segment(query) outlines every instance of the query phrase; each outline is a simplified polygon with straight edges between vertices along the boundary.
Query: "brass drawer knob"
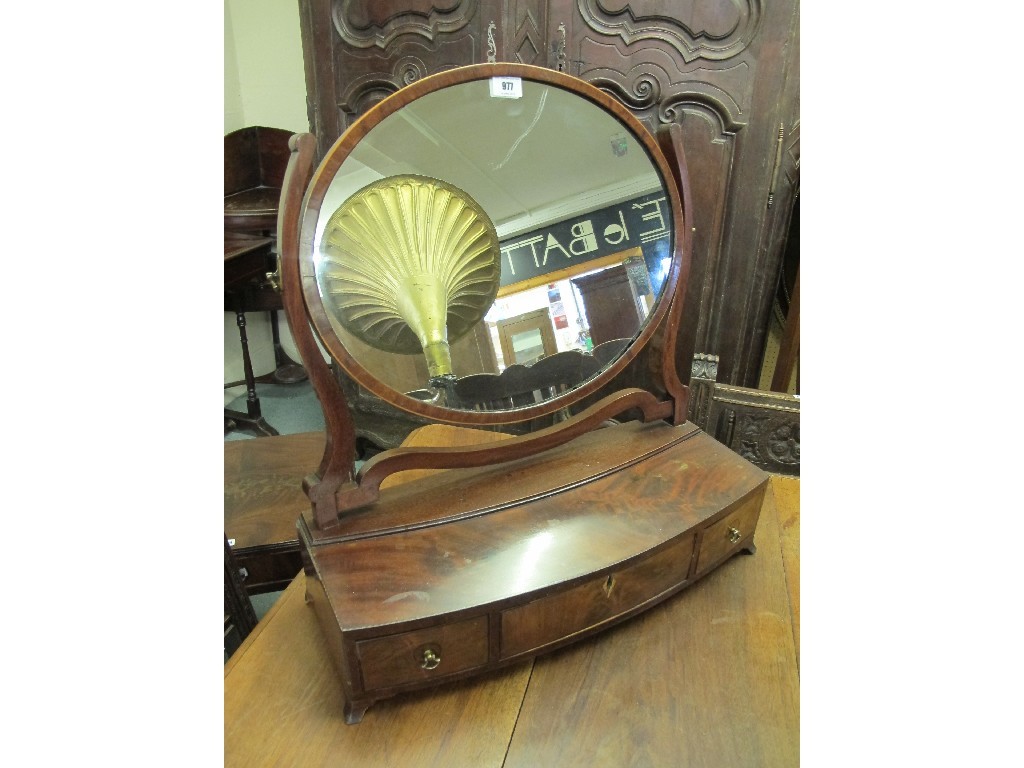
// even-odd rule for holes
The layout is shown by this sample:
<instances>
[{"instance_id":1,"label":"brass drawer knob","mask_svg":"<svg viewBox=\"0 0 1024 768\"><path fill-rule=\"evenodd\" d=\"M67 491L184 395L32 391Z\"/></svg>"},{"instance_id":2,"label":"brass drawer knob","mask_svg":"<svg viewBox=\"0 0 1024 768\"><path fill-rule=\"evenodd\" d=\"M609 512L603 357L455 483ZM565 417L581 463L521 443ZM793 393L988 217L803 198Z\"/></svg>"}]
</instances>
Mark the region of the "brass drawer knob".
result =
<instances>
[{"instance_id":1,"label":"brass drawer knob","mask_svg":"<svg viewBox=\"0 0 1024 768\"><path fill-rule=\"evenodd\" d=\"M731 543L735 543L739 541L741 537L741 534L739 530L731 526L728 530L729 539Z\"/></svg>"},{"instance_id":2,"label":"brass drawer knob","mask_svg":"<svg viewBox=\"0 0 1024 768\"><path fill-rule=\"evenodd\" d=\"M436 668L441 662L441 657L432 649L427 648L423 651L421 663L421 667L424 669L431 670Z\"/></svg>"}]
</instances>

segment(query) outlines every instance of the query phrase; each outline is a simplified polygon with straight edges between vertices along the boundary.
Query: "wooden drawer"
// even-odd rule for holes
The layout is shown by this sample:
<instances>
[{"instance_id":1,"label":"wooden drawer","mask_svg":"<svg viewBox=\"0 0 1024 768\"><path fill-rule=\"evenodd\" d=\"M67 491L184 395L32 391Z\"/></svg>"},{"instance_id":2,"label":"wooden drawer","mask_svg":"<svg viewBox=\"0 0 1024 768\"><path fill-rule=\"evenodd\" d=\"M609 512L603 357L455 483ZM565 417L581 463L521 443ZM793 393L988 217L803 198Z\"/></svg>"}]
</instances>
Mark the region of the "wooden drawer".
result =
<instances>
[{"instance_id":1,"label":"wooden drawer","mask_svg":"<svg viewBox=\"0 0 1024 768\"><path fill-rule=\"evenodd\" d=\"M615 619L669 589L685 582L695 543L695 536L689 533L678 541L632 565L561 592L501 612L500 658L504 659L543 647Z\"/></svg>"},{"instance_id":2,"label":"wooden drawer","mask_svg":"<svg viewBox=\"0 0 1024 768\"><path fill-rule=\"evenodd\" d=\"M252 595L285 589L288 585L303 568L298 541L260 547L240 548L233 551L239 569L244 568L246 573L243 579L243 585L248 593Z\"/></svg>"},{"instance_id":3,"label":"wooden drawer","mask_svg":"<svg viewBox=\"0 0 1024 768\"><path fill-rule=\"evenodd\" d=\"M752 495L724 518L706 528L702 538L696 570L697 574L713 566L736 551L740 546L748 543L754 532L758 519L764 492L762 487L761 491Z\"/></svg>"},{"instance_id":4,"label":"wooden drawer","mask_svg":"<svg viewBox=\"0 0 1024 768\"><path fill-rule=\"evenodd\" d=\"M442 627L432 627L400 634L356 642L356 651L361 665L363 685L366 690L378 689L425 681L484 665L488 659L487 616L481 616Z\"/></svg>"}]
</instances>

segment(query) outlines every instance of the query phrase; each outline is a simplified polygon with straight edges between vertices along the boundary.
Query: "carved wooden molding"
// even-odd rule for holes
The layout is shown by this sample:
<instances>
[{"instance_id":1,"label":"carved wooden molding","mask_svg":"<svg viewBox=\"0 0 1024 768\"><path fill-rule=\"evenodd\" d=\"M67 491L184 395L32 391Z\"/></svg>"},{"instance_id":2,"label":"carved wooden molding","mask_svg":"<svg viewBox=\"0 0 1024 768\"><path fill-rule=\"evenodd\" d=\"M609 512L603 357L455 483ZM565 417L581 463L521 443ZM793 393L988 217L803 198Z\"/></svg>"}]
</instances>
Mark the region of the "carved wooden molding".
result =
<instances>
[{"instance_id":1,"label":"carved wooden molding","mask_svg":"<svg viewBox=\"0 0 1024 768\"><path fill-rule=\"evenodd\" d=\"M478 3L465 0L433 0L406 0L406 10L389 16L389 4L357 2L353 0L336 0L332 8L332 17L335 28L343 41L354 48L366 48L377 47L385 50L398 36L410 34L418 35L430 41L434 40L438 34L455 32L466 27L475 14Z\"/></svg>"},{"instance_id":2,"label":"carved wooden molding","mask_svg":"<svg viewBox=\"0 0 1024 768\"><path fill-rule=\"evenodd\" d=\"M705 111L713 117L723 135L734 134L746 124L741 118L742 108L732 96L724 90L710 83L698 81L672 82L669 73L661 66L652 62L642 62L624 72L608 67L592 68L580 74L582 78L612 95L634 112L656 109L657 121L661 123L679 122L685 109L693 107Z\"/></svg>"},{"instance_id":3,"label":"carved wooden molding","mask_svg":"<svg viewBox=\"0 0 1024 768\"><path fill-rule=\"evenodd\" d=\"M719 361L718 355L698 353L694 355L691 366L691 396L688 419L745 458L765 470L799 476L800 454L800 434L799 430L800 402L796 396L716 383Z\"/></svg>"},{"instance_id":4,"label":"carved wooden molding","mask_svg":"<svg viewBox=\"0 0 1024 768\"><path fill-rule=\"evenodd\" d=\"M755 413L741 413L728 409L722 412L723 429L727 431L729 439L726 443L730 448L751 462L765 469L792 473L794 468L798 474L800 459L799 428L798 414L795 421L790 413L767 415Z\"/></svg>"},{"instance_id":5,"label":"carved wooden molding","mask_svg":"<svg viewBox=\"0 0 1024 768\"><path fill-rule=\"evenodd\" d=\"M687 88L667 96L659 105L658 111L659 119L666 123L679 121L687 108L694 108L705 112L715 119L721 135L733 135L747 124L739 119L738 104L723 91L706 83L691 83Z\"/></svg>"},{"instance_id":6,"label":"carved wooden molding","mask_svg":"<svg viewBox=\"0 0 1024 768\"><path fill-rule=\"evenodd\" d=\"M708 431L709 415L712 405L718 371L719 357L715 355L696 353L691 361L690 398L687 419Z\"/></svg>"},{"instance_id":7,"label":"carved wooden molding","mask_svg":"<svg viewBox=\"0 0 1024 768\"><path fill-rule=\"evenodd\" d=\"M406 55L392 62L390 73L374 73L351 79L340 96L338 107L345 116L353 116L361 114L374 104L403 87L430 74L430 68L424 60L416 56Z\"/></svg>"},{"instance_id":8,"label":"carved wooden molding","mask_svg":"<svg viewBox=\"0 0 1024 768\"><path fill-rule=\"evenodd\" d=\"M702 353L695 354L691 364L691 379L707 379L713 381L717 379L719 358L717 355L713 355Z\"/></svg>"},{"instance_id":9,"label":"carved wooden molding","mask_svg":"<svg viewBox=\"0 0 1024 768\"><path fill-rule=\"evenodd\" d=\"M347 82L338 99L337 106L342 116L342 132L352 117L360 115L376 103L392 93L428 75L445 70L457 65L440 66L428 63L427 59L409 54L390 62L381 62L390 67L390 72L381 71L353 78ZM470 59L475 58L475 41L467 35L436 46L439 51L446 45L462 45L466 47ZM436 51L425 52L436 59Z\"/></svg>"},{"instance_id":10,"label":"carved wooden molding","mask_svg":"<svg viewBox=\"0 0 1024 768\"><path fill-rule=\"evenodd\" d=\"M520 63L542 66L546 65L546 46L541 26L531 9L526 8L523 15L523 19L516 30L513 45L513 58Z\"/></svg>"},{"instance_id":11,"label":"carved wooden molding","mask_svg":"<svg viewBox=\"0 0 1024 768\"><path fill-rule=\"evenodd\" d=\"M641 10L645 3L608 0L576 0L582 20L593 30L603 35L620 37L628 46L639 42L658 41L672 46L686 63L700 58L718 61L728 59L743 52L757 33L761 18L761 0L737 0L733 2L699 3L678 3L692 7L679 9L675 14L676 18L658 13L645 13ZM681 18L689 19L688 23L681 22Z\"/></svg>"},{"instance_id":12,"label":"carved wooden molding","mask_svg":"<svg viewBox=\"0 0 1024 768\"><path fill-rule=\"evenodd\" d=\"M378 101L395 92L401 87L398 83L397 78L386 77L379 73L353 79L342 94L337 106L343 115L348 116L360 114ZM347 123L342 122L342 133Z\"/></svg>"},{"instance_id":13,"label":"carved wooden molding","mask_svg":"<svg viewBox=\"0 0 1024 768\"><path fill-rule=\"evenodd\" d=\"M739 121L729 108L731 102L724 93L704 83L693 83L699 89L679 91L670 95L650 106L654 114L649 116L642 114L645 109L633 95L638 93L642 94L648 91L648 83L635 82L631 88L632 93L615 80L598 77L587 80L621 101L648 124L655 122L665 124L681 121L684 114L688 111L700 111L708 116L722 138L733 136L747 124ZM650 93L657 94L656 89L651 88Z\"/></svg>"}]
</instances>

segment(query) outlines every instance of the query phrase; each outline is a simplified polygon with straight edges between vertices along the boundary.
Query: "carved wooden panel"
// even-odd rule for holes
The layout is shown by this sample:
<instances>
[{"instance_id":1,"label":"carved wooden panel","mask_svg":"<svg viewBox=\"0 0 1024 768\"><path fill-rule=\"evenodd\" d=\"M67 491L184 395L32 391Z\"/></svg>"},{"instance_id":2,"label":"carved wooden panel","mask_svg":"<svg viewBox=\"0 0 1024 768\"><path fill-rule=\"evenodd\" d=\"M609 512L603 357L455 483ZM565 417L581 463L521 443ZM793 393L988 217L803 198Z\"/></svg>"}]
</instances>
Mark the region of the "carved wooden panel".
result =
<instances>
[{"instance_id":1,"label":"carved wooden panel","mask_svg":"<svg viewBox=\"0 0 1024 768\"><path fill-rule=\"evenodd\" d=\"M741 53L749 44L757 32L761 14L761 0L744 0L740 2L706 2L667 0L640 2L633 0L577 0L581 17L589 27L605 36L618 36L626 45L660 43L669 45L685 64L697 59L724 60Z\"/></svg>"},{"instance_id":2,"label":"carved wooden panel","mask_svg":"<svg viewBox=\"0 0 1024 768\"><path fill-rule=\"evenodd\" d=\"M756 384L769 318L771 292L777 279L781 253L775 242L779 234L767 207L776 153L777 125L797 104L786 88L789 66L796 70L789 39L797 34L797 1L790 0L763 7L760 0L708 0L704 2L625 2L621 0L577 0L559 5L555 12L569 13L567 52L569 71L607 91L628 106L653 133L661 123L680 122L684 129L695 212L694 255L684 317L678 340L677 366L685 372L696 349L717 349L722 357L722 380L743 385Z\"/></svg>"},{"instance_id":3,"label":"carved wooden panel","mask_svg":"<svg viewBox=\"0 0 1024 768\"><path fill-rule=\"evenodd\" d=\"M498 33L504 41L502 46L503 60L532 65L552 67L551 53L552 51L547 2L534 0L513 0L509 4L509 13L503 30Z\"/></svg>"},{"instance_id":4,"label":"carved wooden panel","mask_svg":"<svg viewBox=\"0 0 1024 768\"><path fill-rule=\"evenodd\" d=\"M720 414L722 424L717 430L725 435L723 442L735 451L757 465L782 473L799 475L800 451L799 421L794 419L790 410L774 413L750 413L729 409Z\"/></svg>"},{"instance_id":5,"label":"carved wooden panel","mask_svg":"<svg viewBox=\"0 0 1024 768\"><path fill-rule=\"evenodd\" d=\"M422 36L429 43L440 33L458 32L467 25L472 3L461 0L409 0L400 6L389 3L363 3L344 0L334 4L332 14L334 25L341 39L350 46L357 48L377 47L386 50L395 39L405 34Z\"/></svg>"},{"instance_id":6,"label":"carved wooden panel","mask_svg":"<svg viewBox=\"0 0 1024 768\"><path fill-rule=\"evenodd\" d=\"M717 383L719 356L699 353L693 357L691 375L691 395L688 418L721 442L754 464L768 471L799 476L800 464L799 397Z\"/></svg>"},{"instance_id":7,"label":"carved wooden panel","mask_svg":"<svg viewBox=\"0 0 1024 768\"><path fill-rule=\"evenodd\" d=\"M452 67L495 59L563 69L596 85L623 102L653 133L661 123L678 122L683 126L695 213L694 253L683 324L678 336L677 365L684 378L696 350L713 349L721 356L721 381L742 386L757 385L792 203L799 186L798 0L548 0L388 0L380 3L351 0L299 0L311 125L322 154L355 118L386 95L423 76Z\"/></svg>"},{"instance_id":8,"label":"carved wooden panel","mask_svg":"<svg viewBox=\"0 0 1024 768\"><path fill-rule=\"evenodd\" d=\"M429 74L467 64L486 61L489 52L488 41L502 24L503 3L498 0L397 0L390 2L367 2L359 0L300 0L300 16L306 72L308 107L311 129L317 137L321 156L356 117L396 90Z\"/></svg>"}]
</instances>

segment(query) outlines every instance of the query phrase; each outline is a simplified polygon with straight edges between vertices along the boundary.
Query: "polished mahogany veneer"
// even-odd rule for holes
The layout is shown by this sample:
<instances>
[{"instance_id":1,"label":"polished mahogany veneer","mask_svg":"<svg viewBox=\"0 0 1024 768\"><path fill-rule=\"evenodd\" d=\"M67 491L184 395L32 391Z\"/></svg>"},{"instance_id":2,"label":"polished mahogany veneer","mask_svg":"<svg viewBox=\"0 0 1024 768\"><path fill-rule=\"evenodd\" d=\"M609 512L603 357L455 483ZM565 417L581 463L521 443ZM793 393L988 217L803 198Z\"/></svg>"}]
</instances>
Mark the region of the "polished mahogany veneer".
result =
<instances>
[{"instance_id":1,"label":"polished mahogany veneer","mask_svg":"<svg viewBox=\"0 0 1024 768\"><path fill-rule=\"evenodd\" d=\"M375 700L480 674L592 636L667 599L741 551L751 551L768 475L685 420L689 394L675 368L674 351L690 260L692 229L688 178L678 125L653 138L622 106L597 89L562 73L522 65L492 64L457 69L418 81L378 104L340 138L312 172L313 136L294 136L278 224L284 301L296 343L325 413L326 445L322 461L302 482L311 506L297 522L309 601L324 632L345 691L345 721L355 723ZM392 390L346 348L331 321L317 276L316 230L331 211L335 179L344 179L346 158L384 122L418 100L497 76L517 78L548 90L555 105L569 93L608 122L601 126L632 137L664 194L670 238L665 282L645 321L622 353L592 378L548 400L510 411L462 410ZM413 442L377 455L355 470L354 427L343 391L322 357L319 344L360 385L397 408L441 423L422 428ZM486 430L558 413L555 425L515 437ZM628 366L640 385L608 390ZM526 132L539 120L546 100L540 99L533 124L524 118ZM423 126L422 116L405 122Z\"/></svg>"},{"instance_id":2,"label":"polished mahogany veneer","mask_svg":"<svg viewBox=\"0 0 1024 768\"><path fill-rule=\"evenodd\" d=\"M398 486L373 509L384 530L368 531L355 524L339 535L317 535L309 513L300 520L300 540L306 553L307 593L330 639L346 690L346 718L357 722L368 705L379 698L459 678L564 645L622 621L674 594L740 550L750 551L768 477L692 425L642 424L636 422L595 432L534 459L475 470L456 470ZM424 499L425 525L413 528L406 520L417 499Z\"/></svg>"}]
</instances>

